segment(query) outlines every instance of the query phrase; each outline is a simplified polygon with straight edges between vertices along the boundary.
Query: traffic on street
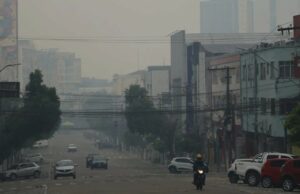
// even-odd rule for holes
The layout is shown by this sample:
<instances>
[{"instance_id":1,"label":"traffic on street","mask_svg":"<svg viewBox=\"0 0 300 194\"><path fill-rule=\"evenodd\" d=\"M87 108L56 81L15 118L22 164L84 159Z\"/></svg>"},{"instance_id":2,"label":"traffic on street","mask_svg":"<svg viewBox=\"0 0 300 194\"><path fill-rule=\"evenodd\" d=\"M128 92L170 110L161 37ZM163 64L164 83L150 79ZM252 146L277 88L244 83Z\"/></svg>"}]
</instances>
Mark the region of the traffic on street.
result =
<instances>
[{"instance_id":1,"label":"traffic on street","mask_svg":"<svg viewBox=\"0 0 300 194\"><path fill-rule=\"evenodd\" d=\"M98 149L95 145L93 139L87 139L84 135L84 131L71 131L67 133L59 130L49 142L49 146L45 148L35 149L31 151L42 153L44 160L40 165L40 176L26 177L13 177L13 180L9 179L0 183L0 194L40 194L44 193L53 194L88 194L99 193L114 194L118 193L127 194L137 193L142 194L154 193L163 194L176 193L180 194L185 193L190 194L195 193L199 193L192 183L193 179L193 174L188 170L175 173L170 167L178 165L173 162L170 163L169 170L167 165L154 164L148 161L144 161L138 156L132 153L125 152L121 152L116 149ZM265 193L276 194L284 193L280 187L266 189L261 186L254 187L250 187L242 182L235 184L230 183L226 173L210 172L207 175L207 180L202 192L207 193L212 193L234 194L243 193L247 194L256 193ZM87 166L89 160L86 158L92 154L103 162L103 168L91 168L91 163ZM63 170L67 173L71 173L70 176L63 174L60 178L56 172L59 167L55 166L56 162L61 163L70 163L71 167L71 171L69 165ZM78 148L77 152L68 152L68 146L70 143L75 144ZM186 158L177 158L172 161L180 159L188 160ZM107 168L106 164L109 164L109 168Z\"/></svg>"}]
</instances>

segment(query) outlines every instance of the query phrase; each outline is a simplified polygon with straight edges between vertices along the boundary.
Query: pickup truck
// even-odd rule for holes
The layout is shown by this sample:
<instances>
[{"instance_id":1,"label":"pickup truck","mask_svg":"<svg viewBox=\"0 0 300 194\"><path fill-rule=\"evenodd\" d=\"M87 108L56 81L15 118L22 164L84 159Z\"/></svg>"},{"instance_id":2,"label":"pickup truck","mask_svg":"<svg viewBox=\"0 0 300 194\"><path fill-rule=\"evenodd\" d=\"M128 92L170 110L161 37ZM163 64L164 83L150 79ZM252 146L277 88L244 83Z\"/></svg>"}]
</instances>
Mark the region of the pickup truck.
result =
<instances>
[{"instance_id":1,"label":"pickup truck","mask_svg":"<svg viewBox=\"0 0 300 194\"><path fill-rule=\"evenodd\" d=\"M294 155L284 153L272 152L264 152L266 153L262 153L258 154L252 158L246 159L237 159L232 163L230 168L228 170L228 177L230 182L232 183L236 183L240 180L244 181L244 183L248 183L251 186L257 186L260 181L260 178L261 170L264 164L268 159L283 158L289 158L291 159L295 157Z\"/></svg>"}]
</instances>

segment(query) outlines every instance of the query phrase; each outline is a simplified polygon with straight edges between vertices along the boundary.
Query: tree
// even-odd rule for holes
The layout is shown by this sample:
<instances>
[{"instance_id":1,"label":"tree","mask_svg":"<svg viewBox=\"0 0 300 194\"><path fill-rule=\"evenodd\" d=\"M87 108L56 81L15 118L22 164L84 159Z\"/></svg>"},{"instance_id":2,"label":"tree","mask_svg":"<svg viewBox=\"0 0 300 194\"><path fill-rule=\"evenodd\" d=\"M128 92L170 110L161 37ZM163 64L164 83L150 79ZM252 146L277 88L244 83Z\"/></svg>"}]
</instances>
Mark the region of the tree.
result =
<instances>
[{"instance_id":1,"label":"tree","mask_svg":"<svg viewBox=\"0 0 300 194\"><path fill-rule=\"evenodd\" d=\"M127 89L125 93L126 107L125 118L126 116L127 123L129 130L133 133L138 133L142 135L158 135L162 124L162 119L160 114L154 107L153 103L147 95L147 91L143 88L138 85L131 85L129 89Z\"/></svg>"},{"instance_id":2,"label":"tree","mask_svg":"<svg viewBox=\"0 0 300 194\"><path fill-rule=\"evenodd\" d=\"M60 102L56 92L55 88L49 88L43 84L43 79L42 73L38 70L34 70L36 71L30 74L30 79L29 83L26 87L26 93L23 100L23 106L5 117L5 123L4 127L0 130L0 161L1 161L10 155L12 152L17 151L24 147L32 145L35 141L42 139L46 139L50 138L57 129L60 123Z\"/></svg>"},{"instance_id":3,"label":"tree","mask_svg":"<svg viewBox=\"0 0 300 194\"><path fill-rule=\"evenodd\" d=\"M288 116L285 122L285 128L288 129L289 133L289 137L292 144L295 145L300 146L300 104L298 104L292 111Z\"/></svg>"},{"instance_id":4,"label":"tree","mask_svg":"<svg viewBox=\"0 0 300 194\"><path fill-rule=\"evenodd\" d=\"M175 152L175 140L176 132L178 128L178 123L176 119L170 114L160 111L155 108L153 103L147 95L147 91L143 88L138 85L131 85L129 89L127 89L125 93L126 105L126 110L125 115L127 120L127 124L129 129L131 133L137 133L145 137L148 141L152 143L155 149L161 152L168 151L172 157Z\"/></svg>"}]
</instances>

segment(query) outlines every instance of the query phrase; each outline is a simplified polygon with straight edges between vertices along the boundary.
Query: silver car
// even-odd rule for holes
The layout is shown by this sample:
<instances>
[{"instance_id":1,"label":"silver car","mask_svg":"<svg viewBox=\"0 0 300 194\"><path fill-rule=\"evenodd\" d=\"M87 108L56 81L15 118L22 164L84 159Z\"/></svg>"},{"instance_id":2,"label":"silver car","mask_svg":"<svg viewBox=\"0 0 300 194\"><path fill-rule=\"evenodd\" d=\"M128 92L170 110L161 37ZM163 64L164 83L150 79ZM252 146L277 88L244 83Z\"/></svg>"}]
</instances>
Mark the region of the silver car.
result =
<instances>
[{"instance_id":1,"label":"silver car","mask_svg":"<svg viewBox=\"0 0 300 194\"><path fill-rule=\"evenodd\" d=\"M24 161L29 162L42 163L44 161L44 157L39 153L35 153L37 154L31 154L27 155L24 157Z\"/></svg>"},{"instance_id":2,"label":"silver car","mask_svg":"<svg viewBox=\"0 0 300 194\"><path fill-rule=\"evenodd\" d=\"M54 179L57 179L59 177L64 177L71 176L74 180L76 177L76 170L75 166L78 166L74 164L72 160L61 160L56 163L54 167Z\"/></svg>"},{"instance_id":3,"label":"silver car","mask_svg":"<svg viewBox=\"0 0 300 194\"><path fill-rule=\"evenodd\" d=\"M6 171L5 172L5 177L6 179L15 180L20 177L30 177L39 178L41 173L41 171L40 166L33 162L30 162L26 163L21 163L14 165L11 167Z\"/></svg>"}]
</instances>

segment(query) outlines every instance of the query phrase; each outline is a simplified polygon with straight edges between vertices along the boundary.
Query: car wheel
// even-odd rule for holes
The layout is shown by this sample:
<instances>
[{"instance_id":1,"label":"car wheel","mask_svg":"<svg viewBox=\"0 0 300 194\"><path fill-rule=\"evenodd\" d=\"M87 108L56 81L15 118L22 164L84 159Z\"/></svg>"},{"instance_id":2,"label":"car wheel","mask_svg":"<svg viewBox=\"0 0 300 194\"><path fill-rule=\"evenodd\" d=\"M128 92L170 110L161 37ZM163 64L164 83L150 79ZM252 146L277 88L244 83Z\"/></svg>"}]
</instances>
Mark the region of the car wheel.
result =
<instances>
[{"instance_id":1,"label":"car wheel","mask_svg":"<svg viewBox=\"0 0 300 194\"><path fill-rule=\"evenodd\" d=\"M39 171L35 171L33 175L34 178L39 178L41 173Z\"/></svg>"},{"instance_id":2,"label":"car wheel","mask_svg":"<svg viewBox=\"0 0 300 194\"><path fill-rule=\"evenodd\" d=\"M233 184L236 184L237 183L239 179L238 175L237 175L233 173L232 172L229 176L229 182Z\"/></svg>"},{"instance_id":3,"label":"car wheel","mask_svg":"<svg viewBox=\"0 0 300 194\"><path fill-rule=\"evenodd\" d=\"M262 186L262 187L266 188L270 188L272 185L272 179L269 177L263 177L261 182Z\"/></svg>"},{"instance_id":4,"label":"car wheel","mask_svg":"<svg viewBox=\"0 0 300 194\"><path fill-rule=\"evenodd\" d=\"M288 178L287 178L285 179L284 180L282 186L282 187L284 191L289 191L290 192L294 190L294 183L292 179Z\"/></svg>"},{"instance_id":5,"label":"car wheel","mask_svg":"<svg viewBox=\"0 0 300 194\"><path fill-rule=\"evenodd\" d=\"M73 179L76 179L76 175L73 175Z\"/></svg>"},{"instance_id":6,"label":"car wheel","mask_svg":"<svg viewBox=\"0 0 300 194\"><path fill-rule=\"evenodd\" d=\"M11 174L10 177L11 180L16 180L17 179L17 175L15 174Z\"/></svg>"},{"instance_id":7,"label":"car wheel","mask_svg":"<svg viewBox=\"0 0 300 194\"><path fill-rule=\"evenodd\" d=\"M259 182L259 177L260 175L256 172L251 172L247 173L246 179L248 183L249 186L257 186Z\"/></svg>"},{"instance_id":8,"label":"car wheel","mask_svg":"<svg viewBox=\"0 0 300 194\"><path fill-rule=\"evenodd\" d=\"M57 178L57 176L54 176L55 181Z\"/></svg>"},{"instance_id":9,"label":"car wheel","mask_svg":"<svg viewBox=\"0 0 300 194\"><path fill-rule=\"evenodd\" d=\"M175 166L171 166L169 169L169 172L172 173L177 173L178 172L176 167Z\"/></svg>"}]
</instances>

